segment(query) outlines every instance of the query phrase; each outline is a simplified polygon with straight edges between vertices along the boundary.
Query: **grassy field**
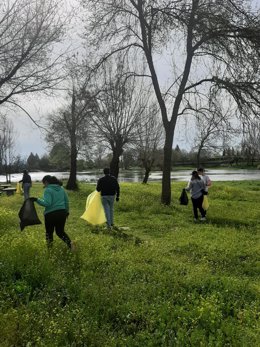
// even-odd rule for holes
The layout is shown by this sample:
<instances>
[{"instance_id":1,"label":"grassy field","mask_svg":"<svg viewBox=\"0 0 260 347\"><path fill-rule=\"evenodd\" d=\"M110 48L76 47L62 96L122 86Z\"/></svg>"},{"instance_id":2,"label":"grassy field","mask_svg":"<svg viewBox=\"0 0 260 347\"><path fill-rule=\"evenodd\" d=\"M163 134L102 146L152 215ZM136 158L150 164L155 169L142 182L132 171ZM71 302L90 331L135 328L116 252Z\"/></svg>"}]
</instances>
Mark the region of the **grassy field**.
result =
<instances>
[{"instance_id":1,"label":"grassy field","mask_svg":"<svg viewBox=\"0 0 260 347\"><path fill-rule=\"evenodd\" d=\"M53 251L48 255L45 243L44 225L26 227L22 233L19 229L18 212L24 199L21 195L0 198L0 347L39 346L47 347L86 346L106 347L215 346L253 347L260 346L259 325L259 288L260 181L249 182L214 182L209 195L210 205L207 222L194 223L191 204L182 207L177 200L185 183L173 183L173 204L169 207L160 205L160 184L121 184L121 200L115 207L115 221L122 231L109 234L102 228L93 228L80 218L84 211L86 198L94 189L94 185L82 184L79 192L69 192L71 210L66 230L77 246L77 252L72 254L56 236ZM33 184L31 196L42 196L42 184ZM37 206L38 214L43 222L43 209Z\"/></svg>"}]
</instances>

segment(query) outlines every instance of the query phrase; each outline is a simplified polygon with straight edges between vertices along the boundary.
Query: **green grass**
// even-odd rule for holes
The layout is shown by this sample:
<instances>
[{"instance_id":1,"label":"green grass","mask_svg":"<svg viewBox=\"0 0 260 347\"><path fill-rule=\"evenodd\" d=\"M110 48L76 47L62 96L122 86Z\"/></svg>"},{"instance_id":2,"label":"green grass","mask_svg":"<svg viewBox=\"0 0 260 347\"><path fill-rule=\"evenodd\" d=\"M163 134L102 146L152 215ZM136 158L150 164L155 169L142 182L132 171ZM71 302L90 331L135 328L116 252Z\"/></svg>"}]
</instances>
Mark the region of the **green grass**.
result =
<instances>
[{"instance_id":1,"label":"green grass","mask_svg":"<svg viewBox=\"0 0 260 347\"><path fill-rule=\"evenodd\" d=\"M81 183L79 192L69 192L71 210L66 229L69 235L77 243L77 252L72 254L56 236L52 253L48 254L45 243L44 224L26 227L22 233L19 229L18 212L23 200L22 196L0 197L0 347L25 346L63 347L70 346L144 347L165 346L218 346L251 347L260 345L259 327L259 281L260 181L214 183L209 194L210 205L207 223L194 223L191 204L184 206L179 205L178 198L185 183L173 183L173 203L170 207L160 205L160 184L121 184L121 199L115 206L115 221L118 226L126 228L108 235L103 228L93 228L80 218L84 211L86 198L94 189L93 185ZM42 196L42 184L33 184L31 196ZM36 207L42 221L42 207Z\"/></svg>"}]
</instances>

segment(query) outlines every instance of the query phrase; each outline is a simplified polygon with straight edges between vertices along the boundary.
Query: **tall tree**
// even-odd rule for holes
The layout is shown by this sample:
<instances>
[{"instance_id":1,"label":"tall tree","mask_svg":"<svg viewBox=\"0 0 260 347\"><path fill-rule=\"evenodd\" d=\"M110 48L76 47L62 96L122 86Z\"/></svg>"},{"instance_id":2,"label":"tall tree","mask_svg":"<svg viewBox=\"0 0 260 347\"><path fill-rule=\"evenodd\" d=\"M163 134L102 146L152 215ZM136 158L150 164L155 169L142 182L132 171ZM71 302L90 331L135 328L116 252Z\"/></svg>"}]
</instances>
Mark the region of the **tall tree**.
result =
<instances>
[{"instance_id":1,"label":"tall tree","mask_svg":"<svg viewBox=\"0 0 260 347\"><path fill-rule=\"evenodd\" d=\"M80 0L89 12L89 30L86 34L87 40L102 56L97 66L108 60L114 54L121 52L129 53L133 50L141 55L139 61L145 61L147 65L154 90L160 109L165 132L164 157L161 201L165 204L171 204L171 162L173 139L177 120L179 116L183 115L192 101L207 89L214 87L231 95L240 108L246 112L250 107L256 114L259 107L259 91L260 85L259 78L260 15L250 10L249 1L245 0L236 1L230 0L177 0L173 1L161 0L132 0L126 1L116 0L112 1ZM159 73L161 67L158 63L158 58L170 51L170 61L174 68L172 72L168 71L167 75L170 79L167 88ZM108 51L104 54L106 46Z\"/></svg>"},{"instance_id":2,"label":"tall tree","mask_svg":"<svg viewBox=\"0 0 260 347\"><path fill-rule=\"evenodd\" d=\"M163 130L162 123L159 117L158 112L158 108L156 104L151 104L146 108L145 113L142 120L139 118L138 125L138 138L136 144L136 148L141 162L145 172L143 179L143 183L145 184L148 182L149 176L154 164L156 159L156 155L158 150L161 146L163 142Z\"/></svg>"},{"instance_id":3,"label":"tall tree","mask_svg":"<svg viewBox=\"0 0 260 347\"><path fill-rule=\"evenodd\" d=\"M0 171L4 172L6 176L6 182L11 182L11 166L14 159L14 152L15 136L13 124L5 115L0 115Z\"/></svg>"},{"instance_id":4,"label":"tall tree","mask_svg":"<svg viewBox=\"0 0 260 347\"><path fill-rule=\"evenodd\" d=\"M62 143L58 142L53 144L53 146L50 151L49 156L49 160L51 168L55 170L64 171L68 171L70 167L70 149L68 145L64 142Z\"/></svg>"},{"instance_id":5,"label":"tall tree","mask_svg":"<svg viewBox=\"0 0 260 347\"><path fill-rule=\"evenodd\" d=\"M95 105L92 114L92 121L97 130L95 137L106 144L112 152L112 158L110 164L110 172L116 177L118 177L119 171L119 160L127 144L134 143L137 139L137 122L142 117L147 99L145 95L145 90L141 90L137 88L135 79L129 79L126 75L125 61L120 58L116 61L115 65L109 64L103 67L102 72L99 77L99 84ZM142 88L141 83L138 87Z\"/></svg>"},{"instance_id":6,"label":"tall tree","mask_svg":"<svg viewBox=\"0 0 260 347\"><path fill-rule=\"evenodd\" d=\"M2 0L0 4L0 63L1 67L0 72L0 105L6 102L16 103L15 96L49 90L55 88L61 77L60 60L60 56L59 50L55 50L55 44L59 43L64 31L64 26L65 20L62 19L60 2L55 0Z\"/></svg>"},{"instance_id":7,"label":"tall tree","mask_svg":"<svg viewBox=\"0 0 260 347\"><path fill-rule=\"evenodd\" d=\"M68 147L70 151L70 176L66 188L72 190L77 190L78 188L76 177L77 171L77 160L79 152L85 150L89 142L90 134L89 126L91 105L92 101L88 93L85 89L84 85L76 84L76 80L72 79L72 88L68 95L70 101L56 113L49 116L48 121L49 119L48 133L46 137L47 142L53 146L54 145L60 143Z\"/></svg>"},{"instance_id":8,"label":"tall tree","mask_svg":"<svg viewBox=\"0 0 260 347\"><path fill-rule=\"evenodd\" d=\"M201 167L201 153L206 150L208 153L213 152L218 153L223 147L223 140L224 138L225 145L231 139L232 135L241 133L240 132L235 125L232 125L232 119L234 119L234 115L235 111L227 100L223 103L214 95L210 95L200 99L201 105L196 107L196 109L191 110L194 114L196 120L195 124L196 130L194 144L194 148L197 152L197 167ZM202 104L202 99L205 100L206 104Z\"/></svg>"},{"instance_id":9,"label":"tall tree","mask_svg":"<svg viewBox=\"0 0 260 347\"><path fill-rule=\"evenodd\" d=\"M260 160L260 121L256 119L254 121L248 124L247 125L244 129L244 138L241 145L242 149L242 153L246 158L248 164L249 162L253 166L255 161Z\"/></svg>"}]
</instances>

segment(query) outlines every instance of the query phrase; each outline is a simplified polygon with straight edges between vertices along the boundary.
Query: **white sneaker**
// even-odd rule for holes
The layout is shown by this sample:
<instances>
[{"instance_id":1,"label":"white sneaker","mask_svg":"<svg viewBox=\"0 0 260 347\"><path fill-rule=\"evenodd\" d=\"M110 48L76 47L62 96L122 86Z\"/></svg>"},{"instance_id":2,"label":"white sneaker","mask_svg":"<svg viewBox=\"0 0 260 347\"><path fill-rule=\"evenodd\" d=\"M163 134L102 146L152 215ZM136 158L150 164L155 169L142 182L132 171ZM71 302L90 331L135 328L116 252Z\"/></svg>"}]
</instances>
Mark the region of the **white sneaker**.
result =
<instances>
[{"instance_id":1,"label":"white sneaker","mask_svg":"<svg viewBox=\"0 0 260 347\"><path fill-rule=\"evenodd\" d=\"M200 220L202 221L206 221L206 217L201 217Z\"/></svg>"}]
</instances>

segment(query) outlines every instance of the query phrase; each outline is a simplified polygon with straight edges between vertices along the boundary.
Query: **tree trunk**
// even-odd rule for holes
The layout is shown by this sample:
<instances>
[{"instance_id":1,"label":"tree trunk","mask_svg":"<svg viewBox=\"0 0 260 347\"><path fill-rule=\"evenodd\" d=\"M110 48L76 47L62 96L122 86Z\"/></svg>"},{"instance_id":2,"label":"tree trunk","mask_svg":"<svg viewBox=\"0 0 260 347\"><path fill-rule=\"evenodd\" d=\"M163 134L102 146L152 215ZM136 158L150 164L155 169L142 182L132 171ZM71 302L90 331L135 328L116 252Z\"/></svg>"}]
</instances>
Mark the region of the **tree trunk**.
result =
<instances>
[{"instance_id":1,"label":"tree trunk","mask_svg":"<svg viewBox=\"0 0 260 347\"><path fill-rule=\"evenodd\" d=\"M141 183L146 184L148 181L151 170L151 168L147 168L149 167L145 168L145 174L143 180L143 182Z\"/></svg>"},{"instance_id":2,"label":"tree trunk","mask_svg":"<svg viewBox=\"0 0 260 347\"><path fill-rule=\"evenodd\" d=\"M114 177L118 178L119 172L119 161L120 157L123 153L123 149L121 148L116 148L113 150L113 154L112 159L110 163L110 171L111 175L116 176Z\"/></svg>"},{"instance_id":3,"label":"tree trunk","mask_svg":"<svg viewBox=\"0 0 260 347\"><path fill-rule=\"evenodd\" d=\"M201 148L199 148L197 155L197 168L200 168L200 162Z\"/></svg>"},{"instance_id":4,"label":"tree trunk","mask_svg":"<svg viewBox=\"0 0 260 347\"><path fill-rule=\"evenodd\" d=\"M78 186L76 178L77 170L77 147L76 142L77 144L76 135L76 121L75 117L76 107L76 100L74 86L73 89L71 107L71 114L72 122L70 134L70 142L71 146L70 159L70 175L66 187L69 190L78 190Z\"/></svg>"},{"instance_id":5,"label":"tree trunk","mask_svg":"<svg viewBox=\"0 0 260 347\"><path fill-rule=\"evenodd\" d=\"M78 186L76 177L77 173L77 156L76 141L73 141L73 143L71 147L71 151L70 166L70 174L69 179L67 183L66 188L69 190L78 190Z\"/></svg>"},{"instance_id":6,"label":"tree trunk","mask_svg":"<svg viewBox=\"0 0 260 347\"><path fill-rule=\"evenodd\" d=\"M173 139L174 129L167 129L166 132L164 148L164 155L163 168L162 185L161 202L166 205L170 205L171 201L171 169L172 151Z\"/></svg>"},{"instance_id":7,"label":"tree trunk","mask_svg":"<svg viewBox=\"0 0 260 347\"><path fill-rule=\"evenodd\" d=\"M120 157L117 152L113 152L112 161L111 159L110 166L110 171L111 175L116 176L114 177L118 178L119 172L119 159Z\"/></svg>"}]
</instances>

